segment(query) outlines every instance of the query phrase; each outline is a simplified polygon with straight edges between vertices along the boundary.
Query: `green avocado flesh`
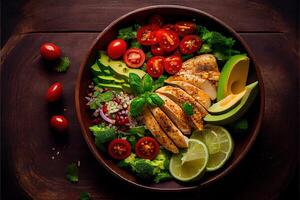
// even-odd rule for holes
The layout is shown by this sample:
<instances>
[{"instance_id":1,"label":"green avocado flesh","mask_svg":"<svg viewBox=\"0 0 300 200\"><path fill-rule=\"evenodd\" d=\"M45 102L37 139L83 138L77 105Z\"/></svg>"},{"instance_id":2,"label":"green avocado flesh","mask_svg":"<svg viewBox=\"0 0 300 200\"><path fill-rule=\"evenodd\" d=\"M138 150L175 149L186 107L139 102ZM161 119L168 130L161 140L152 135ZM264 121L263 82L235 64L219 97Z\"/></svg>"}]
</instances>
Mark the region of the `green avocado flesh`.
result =
<instances>
[{"instance_id":1,"label":"green avocado flesh","mask_svg":"<svg viewBox=\"0 0 300 200\"><path fill-rule=\"evenodd\" d=\"M235 121L243 116L247 111L257 95L258 91L258 83L257 81L253 83L246 86L246 92L243 97L239 104L231 110L223 114L217 115L215 115L209 114L205 116L204 121L205 121L212 124L220 125L224 125L229 124Z\"/></svg>"}]
</instances>

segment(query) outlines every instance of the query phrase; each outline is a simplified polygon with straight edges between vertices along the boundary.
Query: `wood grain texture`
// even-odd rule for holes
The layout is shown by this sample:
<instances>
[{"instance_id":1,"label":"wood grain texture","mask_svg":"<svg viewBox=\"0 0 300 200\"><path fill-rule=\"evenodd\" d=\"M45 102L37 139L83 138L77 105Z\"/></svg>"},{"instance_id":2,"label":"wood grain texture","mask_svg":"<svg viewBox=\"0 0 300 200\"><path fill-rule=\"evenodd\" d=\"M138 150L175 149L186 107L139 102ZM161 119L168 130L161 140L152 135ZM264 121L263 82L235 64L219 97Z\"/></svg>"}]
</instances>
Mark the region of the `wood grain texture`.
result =
<instances>
[{"instance_id":1,"label":"wood grain texture","mask_svg":"<svg viewBox=\"0 0 300 200\"><path fill-rule=\"evenodd\" d=\"M166 4L171 4L182 5L199 9L212 14L217 17L234 28L237 32L260 32L264 31L271 32L283 32L285 28L278 13L271 8L265 1L254 0L250 1L246 0L196 0L191 0L184 2L177 0L146 0L142 1L138 0L128 0L124 1L108 0L66 0L62 1L58 0L46 1L41 0L35 1L31 0L23 9L23 19L17 31L22 33L35 32L86 31L102 31L110 22L124 14L135 9L151 5Z\"/></svg>"},{"instance_id":2,"label":"wood grain texture","mask_svg":"<svg viewBox=\"0 0 300 200\"><path fill-rule=\"evenodd\" d=\"M288 182L298 160L298 99L298 73L297 58L295 54L289 53L289 47L283 34L241 34L252 49L261 68L265 86L266 98L265 115L261 131L254 146L247 156L231 174L215 185L200 192L192 193L165 194L150 193L127 186L106 172L91 154L81 134L80 128L75 116L74 103L74 85L80 63L85 55L90 44L97 35L96 33L36 33L23 36L4 58L1 70L1 98L2 136L7 146L13 169L19 183L28 194L35 199L77 199L81 191L89 191L94 199L120 199L122 195L133 200L142 197L161 199L198 199L218 199L223 196L232 199L272 199L278 196L280 192ZM40 44L47 41L51 41L61 46L65 54L69 56L72 62L71 69L65 74L55 73L48 69L41 60L37 50ZM65 138L58 137L49 130L48 119L52 113L63 113L70 119L69 135ZM44 101L46 88L54 81L61 81L64 87L64 93L63 100L56 105L50 106ZM71 162L80 160L81 164L78 184L71 184L65 178L65 167ZM65 113L62 108L68 108ZM53 154L55 159L50 159ZM61 153L57 156L57 151ZM52 151L53 146L56 150Z\"/></svg>"}]
</instances>

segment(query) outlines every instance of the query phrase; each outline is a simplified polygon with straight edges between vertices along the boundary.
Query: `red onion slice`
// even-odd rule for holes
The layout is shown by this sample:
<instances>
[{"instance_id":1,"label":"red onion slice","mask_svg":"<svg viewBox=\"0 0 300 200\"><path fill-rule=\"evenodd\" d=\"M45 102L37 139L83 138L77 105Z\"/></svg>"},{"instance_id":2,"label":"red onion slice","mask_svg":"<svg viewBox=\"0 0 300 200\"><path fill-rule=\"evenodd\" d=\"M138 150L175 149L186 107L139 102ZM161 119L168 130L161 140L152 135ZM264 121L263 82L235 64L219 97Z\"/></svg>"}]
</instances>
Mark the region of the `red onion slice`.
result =
<instances>
[{"instance_id":1,"label":"red onion slice","mask_svg":"<svg viewBox=\"0 0 300 200\"><path fill-rule=\"evenodd\" d=\"M108 118L103 112L101 108L99 112L100 112L100 115L103 119L104 120L109 123L111 124L115 124L115 120Z\"/></svg>"}]
</instances>

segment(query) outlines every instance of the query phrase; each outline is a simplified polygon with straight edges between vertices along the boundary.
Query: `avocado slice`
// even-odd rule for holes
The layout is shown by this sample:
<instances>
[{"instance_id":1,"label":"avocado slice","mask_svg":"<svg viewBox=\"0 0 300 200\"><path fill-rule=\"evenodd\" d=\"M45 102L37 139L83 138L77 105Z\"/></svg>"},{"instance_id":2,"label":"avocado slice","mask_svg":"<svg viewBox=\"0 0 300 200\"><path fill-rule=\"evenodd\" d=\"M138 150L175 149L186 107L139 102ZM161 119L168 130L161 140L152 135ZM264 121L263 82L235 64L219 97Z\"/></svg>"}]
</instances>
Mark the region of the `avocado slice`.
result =
<instances>
[{"instance_id":1,"label":"avocado slice","mask_svg":"<svg viewBox=\"0 0 300 200\"><path fill-rule=\"evenodd\" d=\"M100 75L96 76L101 80L108 81L110 81L114 83L125 83L125 80L116 78L117 77L106 75Z\"/></svg>"},{"instance_id":2,"label":"avocado slice","mask_svg":"<svg viewBox=\"0 0 300 200\"><path fill-rule=\"evenodd\" d=\"M102 69L96 62L95 64L91 66L91 69L92 71L96 76L101 75L110 75L113 73L108 69Z\"/></svg>"},{"instance_id":3,"label":"avocado slice","mask_svg":"<svg viewBox=\"0 0 300 200\"><path fill-rule=\"evenodd\" d=\"M239 104L231 110L223 114L217 115L215 115L209 114L204 117L204 121L206 121L206 122L218 125L224 125L229 124L235 121L243 116L247 111L254 100L258 93L258 86L257 88L258 83L257 81L247 86L246 87L246 92L243 97Z\"/></svg>"},{"instance_id":4,"label":"avocado slice","mask_svg":"<svg viewBox=\"0 0 300 200\"><path fill-rule=\"evenodd\" d=\"M99 83L96 85L101 87L113 89L118 89L122 90L122 85L120 84L106 83Z\"/></svg>"},{"instance_id":5,"label":"avocado slice","mask_svg":"<svg viewBox=\"0 0 300 200\"><path fill-rule=\"evenodd\" d=\"M102 66L109 67L112 71L113 73L125 79L128 79L130 73L134 73L138 75L141 79L146 73L142 70L129 68L124 62L115 60L111 60L104 52L100 52L100 57L98 61L100 62Z\"/></svg>"}]
</instances>

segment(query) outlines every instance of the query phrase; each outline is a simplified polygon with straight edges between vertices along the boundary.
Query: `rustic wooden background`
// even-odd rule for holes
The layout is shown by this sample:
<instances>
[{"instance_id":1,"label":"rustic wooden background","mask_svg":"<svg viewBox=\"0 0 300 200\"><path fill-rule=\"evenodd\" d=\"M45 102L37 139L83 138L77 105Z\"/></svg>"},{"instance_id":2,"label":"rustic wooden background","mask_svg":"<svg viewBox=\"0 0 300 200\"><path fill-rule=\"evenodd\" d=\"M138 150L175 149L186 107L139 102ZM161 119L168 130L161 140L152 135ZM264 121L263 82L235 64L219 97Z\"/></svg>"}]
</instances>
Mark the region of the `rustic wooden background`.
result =
<instances>
[{"instance_id":1,"label":"rustic wooden background","mask_svg":"<svg viewBox=\"0 0 300 200\"><path fill-rule=\"evenodd\" d=\"M299 1L267 0L231 0L147 1L130 0L124 1L74 0L55 1L3 0L1 10L1 93L1 198L10 200L31 198L36 199L77 199L81 191L89 191L94 199L136 199L140 198L173 199L188 198L217 199L221 198L236 199L299 199L298 192L299 186L298 173L299 151L298 146L299 96L299 42L298 38L299 8ZM114 19L136 8L157 4L176 4L194 7L207 12L221 19L240 33L252 49L262 69L266 91L266 102L265 115L262 128L254 147L236 170L221 182L199 193L161 194L146 192L129 187L115 179L100 166L89 151L81 135L75 115L74 104L74 86L78 68L88 48L99 32ZM49 73L39 59L38 46L45 41L53 41L61 46L65 54L71 58L72 65L67 74ZM58 112L64 113L70 120L71 125L69 137L63 139L54 137L48 128L48 116ZM62 81L65 91L63 100L57 107L49 107L43 100L46 89L53 80ZM64 179L64 170L68 163L81 160L80 181L75 186Z\"/></svg>"}]
</instances>

